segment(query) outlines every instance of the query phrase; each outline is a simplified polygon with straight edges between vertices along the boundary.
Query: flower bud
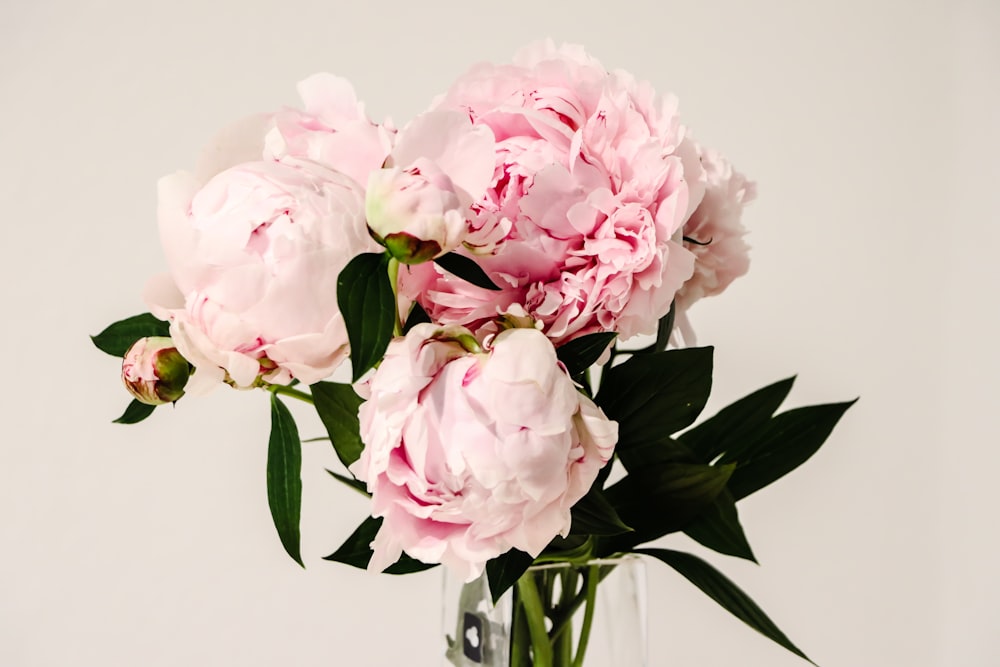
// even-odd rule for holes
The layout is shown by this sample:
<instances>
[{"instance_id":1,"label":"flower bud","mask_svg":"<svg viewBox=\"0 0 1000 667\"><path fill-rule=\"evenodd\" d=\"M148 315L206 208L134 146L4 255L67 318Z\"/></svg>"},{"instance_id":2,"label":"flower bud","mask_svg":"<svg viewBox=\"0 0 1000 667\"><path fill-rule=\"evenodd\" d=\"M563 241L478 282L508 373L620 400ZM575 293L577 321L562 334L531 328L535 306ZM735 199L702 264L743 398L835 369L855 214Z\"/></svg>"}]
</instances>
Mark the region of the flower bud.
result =
<instances>
[{"instance_id":1,"label":"flower bud","mask_svg":"<svg viewBox=\"0 0 1000 667\"><path fill-rule=\"evenodd\" d=\"M431 260L458 247L467 235L467 225L459 194L450 178L431 161L421 158L406 168L390 167L372 172L368 183L365 208L369 230L376 241L385 246L391 255L404 264L418 264Z\"/></svg>"},{"instance_id":2,"label":"flower bud","mask_svg":"<svg viewBox=\"0 0 1000 667\"><path fill-rule=\"evenodd\" d=\"M175 402L184 394L183 390L192 371L191 365L178 351L169 337L148 337L137 340L130 348L123 359L122 372L123 382L130 393L140 402L150 405L158 405Z\"/></svg>"}]
</instances>

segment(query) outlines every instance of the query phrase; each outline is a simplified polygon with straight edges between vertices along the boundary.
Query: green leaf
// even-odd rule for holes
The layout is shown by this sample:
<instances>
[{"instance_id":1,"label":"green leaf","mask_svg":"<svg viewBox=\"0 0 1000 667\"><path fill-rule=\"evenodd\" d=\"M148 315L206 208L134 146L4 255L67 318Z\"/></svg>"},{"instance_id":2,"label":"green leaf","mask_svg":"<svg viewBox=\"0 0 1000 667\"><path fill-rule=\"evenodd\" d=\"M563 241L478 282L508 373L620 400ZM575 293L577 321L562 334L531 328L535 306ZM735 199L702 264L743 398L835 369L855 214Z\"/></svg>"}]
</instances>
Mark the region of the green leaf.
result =
<instances>
[{"instance_id":1,"label":"green leaf","mask_svg":"<svg viewBox=\"0 0 1000 667\"><path fill-rule=\"evenodd\" d=\"M724 452L729 452L732 456L727 456L727 460L738 460L743 447L747 446L756 431L770 420L792 388L795 378L791 377L756 391L724 408L712 417L681 435L678 439L693 451L701 462L708 463Z\"/></svg>"},{"instance_id":2,"label":"green leaf","mask_svg":"<svg viewBox=\"0 0 1000 667\"><path fill-rule=\"evenodd\" d=\"M111 356L124 357L129 348L140 338L159 336L164 337L169 336L169 323L158 319L151 314L143 313L111 324L101 332L91 338L96 347Z\"/></svg>"},{"instance_id":3,"label":"green leaf","mask_svg":"<svg viewBox=\"0 0 1000 667\"><path fill-rule=\"evenodd\" d=\"M644 442L638 445L626 446L617 451L618 457L627 471L640 471L650 466L672 463L701 463L693 453L682 442L669 437L665 437L659 440Z\"/></svg>"},{"instance_id":4,"label":"green leaf","mask_svg":"<svg viewBox=\"0 0 1000 667\"><path fill-rule=\"evenodd\" d=\"M397 305L388 273L389 257L383 253L364 253L353 258L338 276L337 289L338 304L348 333L354 382L374 366L383 355L392 337L397 315Z\"/></svg>"},{"instance_id":5,"label":"green leaf","mask_svg":"<svg viewBox=\"0 0 1000 667\"><path fill-rule=\"evenodd\" d=\"M153 412L156 406L149 405L133 399L129 404L123 414L118 418L112 421L113 423L126 424L134 424L140 422L150 416Z\"/></svg>"},{"instance_id":6,"label":"green leaf","mask_svg":"<svg viewBox=\"0 0 1000 667\"><path fill-rule=\"evenodd\" d=\"M463 255L451 252L434 259L434 263L446 271L474 285L485 289L497 291L501 289L494 283L480 266L473 260Z\"/></svg>"},{"instance_id":7,"label":"green leaf","mask_svg":"<svg viewBox=\"0 0 1000 667\"><path fill-rule=\"evenodd\" d=\"M348 467L359 459L364 446L360 436L358 409L364 401L356 393L351 385L331 382L318 382L310 386L315 408L329 436L338 457L345 467Z\"/></svg>"},{"instance_id":8,"label":"green leaf","mask_svg":"<svg viewBox=\"0 0 1000 667\"><path fill-rule=\"evenodd\" d=\"M614 332L600 332L573 339L556 349L558 358L566 367L570 376L574 377L584 372L597 361L618 335Z\"/></svg>"},{"instance_id":9,"label":"green leaf","mask_svg":"<svg viewBox=\"0 0 1000 667\"><path fill-rule=\"evenodd\" d=\"M739 500L775 481L804 463L821 447L847 409L855 403L857 399L847 402L810 406L787 411L776 416L769 421L751 445L744 447L728 488L735 499ZM723 463L731 458L728 452L722 458Z\"/></svg>"},{"instance_id":10,"label":"green leaf","mask_svg":"<svg viewBox=\"0 0 1000 667\"><path fill-rule=\"evenodd\" d=\"M757 562L740 523L735 501L728 491L724 490L702 514L685 526L684 533L702 545L720 553L745 559L753 562Z\"/></svg>"},{"instance_id":11,"label":"green leaf","mask_svg":"<svg viewBox=\"0 0 1000 667\"><path fill-rule=\"evenodd\" d=\"M512 549L507 552L488 561L486 565L486 571L490 592L495 605L506 591L514 585L533 563L534 559L531 555L516 549Z\"/></svg>"},{"instance_id":12,"label":"green leaf","mask_svg":"<svg viewBox=\"0 0 1000 667\"><path fill-rule=\"evenodd\" d=\"M800 657L814 664L803 652L794 645L749 596L723 575L706 562L690 554L666 549L639 549L634 552L649 555L667 564L736 617L758 632Z\"/></svg>"},{"instance_id":13,"label":"green leaf","mask_svg":"<svg viewBox=\"0 0 1000 667\"><path fill-rule=\"evenodd\" d=\"M382 524L382 518L367 517L362 523L335 552L323 559L344 563L362 569L367 568L373 554L370 545ZM437 565L424 563L403 554L397 562L384 571L389 574L405 574L422 571L435 567Z\"/></svg>"},{"instance_id":14,"label":"green leaf","mask_svg":"<svg viewBox=\"0 0 1000 667\"><path fill-rule=\"evenodd\" d=\"M618 535L633 530L624 523L613 507L598 488L592 488L589 493L578 501L571 509L572 520L570 534L575 535L590 535L605 536Z\"/></svg>"},{"instance_id":15,"label":"green leaf","mask_svg":"<svg viewBox=\"0 0 1000 667\"><path fill-rule=\"evenodd\" d=\"M604 492L608 502L614 507L622 521L633 528L633 532L611 537L609 542L617 551L625 550L683 528L712 505L725 488L736 465L716 466L669 463L647 467L640 471L631 473Z\"/></svg>"},{"instance_id":16,"label":"green leaf","mask_svg":"<svg viewBox=\"0 0 1000 667\"><path fill-rule=\"evenodd\" d=\"M284 404L272 392L271 397L271 431L269 441L267 461L267 493L272 519L283 546L290 557L304 567L300 553L300 537L299 526L302 488L301 477L301 444L293 417Z\"/></svg>"},{"instance_id":17,"label":"green leaf","mask_svg":"<svg viewBox=\"0 0 1000 667\"><path fill-rule=\"evenodd\" d=\"M402 330L403 335L407 334L412 328L418 324L431 322L430 318L423 307L418 302L414 302L411 307L410 311Z\"/></svg>"},{"instance_id":18,"label":"green leaf","mask_svg":"<svg viewBox=\"0 0 1000 667\"><path fill-rule=\"evenodd\" d=\"M673 301L667 314L659 320L658 324L657 333L653 349L654 352L660 352L665 350L669 342L670 336L673 330L676 312L676 301Z\"/></svg>"},{"instance_id":19,"label":"green leaf","mask_svg":"<svg viewBox=\"0 0 1000 667\"><path fill-rule=\"evenodd\" d=\"M334 471L327 469L328 474L339 481L343 484L360 493L365 496L370 498L371 494L368 492L366 484L355 478L342 475Z\"/></svg>"},{"instance_id":20,"label":"green leaf","mask_svg":"<svg viewBox=\"0 0 1000 667\"><path fill-rule=\"evenodd\" d=\"M713 347L689 348L634 356L627 361L604 372L600 390L595 400L609 418L619 422L619 443L616 448L619 453L626 448L648 442L663 440L675 432L690 425L700 413L708 399L711 387Z\"/></svg>"}]
</instances>

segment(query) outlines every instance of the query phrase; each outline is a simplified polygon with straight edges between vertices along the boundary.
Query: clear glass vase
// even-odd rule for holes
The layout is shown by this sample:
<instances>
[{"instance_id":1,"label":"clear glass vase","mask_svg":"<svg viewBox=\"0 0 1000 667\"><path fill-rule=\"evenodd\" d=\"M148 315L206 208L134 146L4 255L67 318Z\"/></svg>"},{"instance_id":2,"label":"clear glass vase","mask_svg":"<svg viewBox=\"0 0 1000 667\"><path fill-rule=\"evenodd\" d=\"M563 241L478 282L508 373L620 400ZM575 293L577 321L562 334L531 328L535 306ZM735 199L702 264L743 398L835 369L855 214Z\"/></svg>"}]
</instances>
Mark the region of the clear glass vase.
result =
<instances>
[{"instance_id":1,"label":"clear glass vase","mask_svg":"<svg viewBox=\"0 0 1000 667\"><path fill-rule=\"evenodd\" d=\"M644 563L637 555L618 558L595 560L584 563L551 563L532 566L518 582L493 606L485 575L465 585L446 574L444 596L445 667L643 667L647 666L646 645L646 589Z\"/></svg>"}]
</instances>

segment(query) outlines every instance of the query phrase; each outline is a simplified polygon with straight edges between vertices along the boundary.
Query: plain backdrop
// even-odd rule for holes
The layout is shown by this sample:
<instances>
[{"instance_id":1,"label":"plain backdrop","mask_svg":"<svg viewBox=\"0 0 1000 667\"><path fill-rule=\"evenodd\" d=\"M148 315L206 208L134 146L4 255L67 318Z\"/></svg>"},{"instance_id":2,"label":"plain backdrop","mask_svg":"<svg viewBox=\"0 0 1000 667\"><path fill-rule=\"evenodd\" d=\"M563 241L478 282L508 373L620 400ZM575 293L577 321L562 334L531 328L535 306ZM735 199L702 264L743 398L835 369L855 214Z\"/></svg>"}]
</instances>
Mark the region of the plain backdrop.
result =
<instances>
[{"instance_id":1,"label":"plain backdrop","mask_svg":"<svg viewBox=\"0 0 1000 667\"><path fill-rule=\"evenodd\" d=\"M402 578L372 575L323 560L366 514L363 500L328 479L335 459L325 442L304 452L303 570L285 556L268 517L264 473L268 420L266 395L224 390L162 410L137 427L110 424L128 402L115 360L93 349L87 337L112 321L144 310L139 294L148 276L164 269L155 226L155 179L192 164L200 147L218 128L246 114L296 104L295 83L315 71L327 70L351 79L373 118L405 123L473 62L508 60L519 46L542 37L583 44L609 68L623 68L680 97L683 118L700 140L723 151L759 184L760 198L746 213L754 257L750 275L692 312L700 343L717 346L715 394L707 412L776 379L799 374L789 405L860 398L823 450L793 475L741 504L741 515L761 566L723 557L705 556L752 595L793 640L824 667L974 667L1000 664L997 495L994 480L998 463L998 203L1000 11L993 0L704 1L447 2L299 0L3 1L0 11L0 196L2 271L0 498L0 666L437 666L441 578L438 571ZM666 567L649 563L649 613L651 666L798 666L804 663L742 625ZM320 435L320 425L300 410L302 435ZM682 538L661 543L690 548Z\"/></svg>"}]
</instances>

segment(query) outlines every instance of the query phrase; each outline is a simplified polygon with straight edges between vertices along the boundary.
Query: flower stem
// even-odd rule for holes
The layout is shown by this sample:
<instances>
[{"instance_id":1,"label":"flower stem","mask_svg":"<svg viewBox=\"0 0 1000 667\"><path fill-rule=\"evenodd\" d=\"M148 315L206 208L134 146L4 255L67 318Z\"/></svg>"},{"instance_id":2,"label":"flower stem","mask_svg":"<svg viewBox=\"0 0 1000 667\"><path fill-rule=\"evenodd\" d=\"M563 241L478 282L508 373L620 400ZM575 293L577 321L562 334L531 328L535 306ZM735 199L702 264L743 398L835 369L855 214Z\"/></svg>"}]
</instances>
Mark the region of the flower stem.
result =
<instances>
[{"instance_id":1,"label":"flower stem","mask_svg":"<svg viewBox=\"0 0 1000 667\"><path fill-rule=\"evenodd\" d=\"M523 606L525 619L528 627L533 651L533 667L552 667L552 648L545 626L545 612L533 574L529 572L518 580L517 585L519 595Z\"/></svg>"},{"instance_id":2,"label":"flower stem","mask_svg":"<svg viewBox=\"0 0 1000 667\"><path fill-rule=\"evenodd\" d=\"M403 327L399 312L398 293L398 284L399 262L397 259L390 257L388 264L388 273L393 295L393 305L395 316L393 336L398 336L402 335Z\"/></svg>"},{"instance_id":3,"label":"flower stem","mask_svg":"<svg viewBox=\"0 0 1000 667\"><path fill-rule=\"evenodd\" d=\"M571 667L582 667L585 656L591 630L596 603L596 597L597 587L599 580L599 567L595 565L591 565L585 575L586 581L586 604L583 621L578 642L576 656Z\"/></svg>"},{"instance_id":4,"label":"flower stem","mask_svg":"<svg viewBox=\"0 0 1000 667\"><path fill-rule=\"evenodd\" d=\"M284 385L268 384L270 385L265 385L267 390L275 394L286 395L311 404L315 404L313 398L310 394L293 388L289 386Z\"/></svg>"}]
</instances>

